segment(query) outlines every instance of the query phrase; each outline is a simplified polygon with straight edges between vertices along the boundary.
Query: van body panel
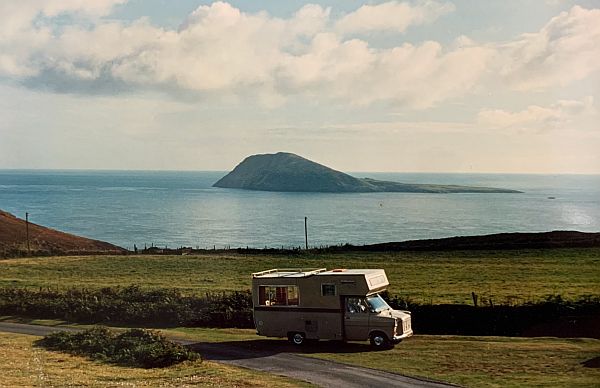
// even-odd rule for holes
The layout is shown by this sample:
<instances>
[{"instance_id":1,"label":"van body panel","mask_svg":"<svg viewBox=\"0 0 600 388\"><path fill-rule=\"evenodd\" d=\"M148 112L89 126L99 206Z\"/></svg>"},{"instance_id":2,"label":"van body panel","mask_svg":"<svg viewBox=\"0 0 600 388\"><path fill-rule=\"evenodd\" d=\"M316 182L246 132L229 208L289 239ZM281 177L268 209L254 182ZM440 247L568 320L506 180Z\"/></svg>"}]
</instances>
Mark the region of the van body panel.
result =
<instances>
[{"instance_id":1,"label":"van body panel","mask_svg":"<svg viewBox=\"0 0 600 388\"><path fill-rule=\"evenodd\" d=\"M341 313L339 309L316 311L312 309L286 309L266 311L258 309L254 313L254 319L258 334L267 337L287 337L289 333L296 332L304 333L307 339L332 339L343 340L343 335L341 317Z\"/></svg>"}]
</instances>

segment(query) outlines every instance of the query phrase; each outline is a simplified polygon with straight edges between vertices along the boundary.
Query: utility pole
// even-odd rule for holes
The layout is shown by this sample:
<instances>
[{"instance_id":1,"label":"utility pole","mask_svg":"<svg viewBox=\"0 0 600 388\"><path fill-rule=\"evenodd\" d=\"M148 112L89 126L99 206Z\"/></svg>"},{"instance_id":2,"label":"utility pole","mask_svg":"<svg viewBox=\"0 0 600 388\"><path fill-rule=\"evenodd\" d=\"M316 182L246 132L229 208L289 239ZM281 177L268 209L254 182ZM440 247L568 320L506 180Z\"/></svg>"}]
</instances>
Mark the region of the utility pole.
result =
<instances>
[{"instance_id":1,"label":"utility pole","mask_svg":"<svg viewBox=\"0 0 600 388\"><path fill-rule=\"evenodd\" d=\"M308 246L307 229L307 217L303 217L305 218L304 222L305 221L304 225L305 227L305 244L306 250L308 250Z\"/></svg>"},{"instance_id":2,"label":"utility pole","mask_svg":"<svg viewBox=\"0 0 600 388\"><path fill-rule=\"evenodd\" d=\"M28 253L30 253L30 249L29 234L29 227L28 216L28 212L26 212L26 233L27 247Z\"/></svg>"}]
</instances>

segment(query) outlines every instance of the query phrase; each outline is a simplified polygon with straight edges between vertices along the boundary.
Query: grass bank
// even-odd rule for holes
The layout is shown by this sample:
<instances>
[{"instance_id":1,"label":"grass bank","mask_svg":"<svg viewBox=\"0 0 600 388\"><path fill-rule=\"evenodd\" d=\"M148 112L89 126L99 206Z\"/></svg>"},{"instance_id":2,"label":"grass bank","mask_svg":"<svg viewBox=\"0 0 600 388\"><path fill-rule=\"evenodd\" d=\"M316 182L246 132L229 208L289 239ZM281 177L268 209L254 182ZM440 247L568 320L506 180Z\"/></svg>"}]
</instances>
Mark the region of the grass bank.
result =
<instances>
[{"instance_id":1,"label":"grass bank","mask_svg":"<svg viewBox=\"0 0 600 388\"><path fill-rule=\"evenodd\" d=\"M367 342L341 343L324 341L301 348L294 347L282 339L267 339L256 335L253 329L172 328L159 330L170 338L178 338L200 342L221 343L273 353L294 352L307 356L388 371L405 375L444 381L471 387L554 387L558 386L597 387L600 380L600 369L585 367L583 363L600 355L600 340L587 339L485 337L418 335L411 337L390 350L374 352ZM253 373L247 370L227 367L207 361L200 363L187 363L160 370L115 367L60 353L49 352L32 346L35 337L0 333L0 357L11 356L9 364L0 366L0 374L7 377L14 386L35 385L41 375L54 385L78 384L91 386L126 385L150 386L151 381L158 385L199 386L268 386L296 386L294 382L273 376L268 382L263 373ZM36 322L54 325L60 322ZM20 364L27 366L18 371Z\"/></svg>"},{"instance_id":2,"label":"grass bank","mask_svg":"<svg viewBox=\"0 0 600 388\"><path fill-rule=\"evenodd\" d=\"M1 386L13 387L22 386L75 386L98 387L131 386L145 387L168 386L188 387L193 386L206 387L225 386L248 387L270 387L274 386L289 387L308 386L302 383L264 373L257 372L241 368L236 368L208 361L198 362L185 362L169 368L147 369L111 365L89 360L83 357L45 350L33 345L38 337L8 333L0 333L0 366Z\"/></svg>"},{"instance_id":3,"label":"grass bank","mask_svg":"<svg viewBox=\"0 0 600 388\"><path fill-rule=\"evenodd\" d=\"M573 249L545 249L494 251L414 252L377 253L357 252L286 255L245 255L220 253L184 256L152 256L148 255L48 257L0 260L0 286L33 288L46 287L64 289L73 287L98 288L138 284L145 288L176 288L189 295L199 295L205 292L247 290L251 285L250 273L276 267L385 268L390 281L390 293L418 303L436 304L449 303L471 303L471 292L475 292L481 300L491 300L497 304L517 304L545 299L549 295L559 295L568 300L577 300L589 295L600 296L600 248Z\"/></svg>"}]
</instances>

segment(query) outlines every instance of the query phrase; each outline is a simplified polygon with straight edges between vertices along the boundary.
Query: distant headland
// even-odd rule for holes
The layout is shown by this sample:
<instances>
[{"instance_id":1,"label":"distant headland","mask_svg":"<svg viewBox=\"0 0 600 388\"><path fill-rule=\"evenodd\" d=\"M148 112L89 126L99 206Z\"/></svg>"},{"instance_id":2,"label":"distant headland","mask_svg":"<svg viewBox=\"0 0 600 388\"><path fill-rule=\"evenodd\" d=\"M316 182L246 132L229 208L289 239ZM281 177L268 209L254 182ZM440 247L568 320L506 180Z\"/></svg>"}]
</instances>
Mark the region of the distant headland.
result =
<instances>
[{"instance_id":1,"label":"distant headland","mask_svg":"<svg viewBox=\"0 0 600 388\"><path fill-rule=\"evenodd\" d=\"M291 192L363 193L374 192L448 193L520 193L520 191L499 188L452 185L426 184L412 184L377 180L369 178L357 178L342 172L335 170L292 153L279 152L274 154L260 154L247 157L229 173L214 184L214 187L264 191Z\"/></svg>"}]
</instances>

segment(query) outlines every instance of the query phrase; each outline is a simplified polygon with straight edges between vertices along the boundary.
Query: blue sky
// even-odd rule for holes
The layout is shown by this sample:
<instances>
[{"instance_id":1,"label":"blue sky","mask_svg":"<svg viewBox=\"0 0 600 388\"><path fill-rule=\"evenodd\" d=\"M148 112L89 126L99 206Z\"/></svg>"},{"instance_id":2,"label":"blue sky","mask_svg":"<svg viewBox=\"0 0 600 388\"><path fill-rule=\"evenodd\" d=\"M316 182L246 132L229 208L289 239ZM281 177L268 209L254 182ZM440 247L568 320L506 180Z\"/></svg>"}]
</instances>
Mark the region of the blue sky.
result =
<instances>
[{"instance_id":1,"label":"blue sky","mask_svg":"<svg viewBox=\"0 0 600 388\"><path fill-rule=\"evenodd\" d=\"M600 131L597 95L600 88L600 10L594 1L353 1L304 2L298 1L232 1L228 2L153 0L27 0L0 4L0 14L8 15L0 30L0 168L228 170L249 154L283 151L291 151L344 171L494 172L551 173L600 173Z\"/></svg>"}]
</instances>

